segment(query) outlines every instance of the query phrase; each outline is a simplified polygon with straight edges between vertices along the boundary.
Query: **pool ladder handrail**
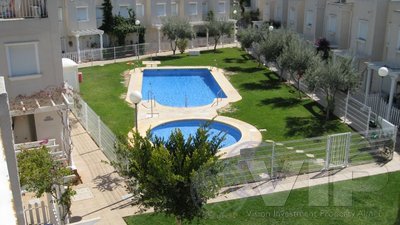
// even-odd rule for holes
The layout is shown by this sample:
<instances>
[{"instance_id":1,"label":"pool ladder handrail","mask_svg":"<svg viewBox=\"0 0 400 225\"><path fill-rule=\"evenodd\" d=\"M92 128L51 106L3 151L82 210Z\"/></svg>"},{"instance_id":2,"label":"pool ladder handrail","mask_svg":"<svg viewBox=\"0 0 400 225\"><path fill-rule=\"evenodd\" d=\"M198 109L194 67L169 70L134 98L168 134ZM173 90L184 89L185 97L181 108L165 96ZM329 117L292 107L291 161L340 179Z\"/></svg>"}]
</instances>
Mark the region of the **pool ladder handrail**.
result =
<instances>
[{"instance_id":1,"label":"pool ladder handrail","mask_svg":"<svg viewBox=\"0 0 400 225\"><path fill-rule=\"evenodd\" d=\"M216 103L215 101L211 106L211 107L215 105L217 105L218 106L220 101L222 101L222 95L223 91L221 88L217 93L216 99Z\"/></svg>"},{"instance_id":2,"label":"pool ladder handrail","mask_svg":"<svg viewBox=\"0 0 400 225\"><path fill-rule=\"evenodd\" d=\"M150 114L152 118L154 114L154 109L156 105L155 101L156 103L156 101L154 93L150 90L148 92L148 102L150 102L150 106L151 112Z\"/></svg>"}]
</instances>

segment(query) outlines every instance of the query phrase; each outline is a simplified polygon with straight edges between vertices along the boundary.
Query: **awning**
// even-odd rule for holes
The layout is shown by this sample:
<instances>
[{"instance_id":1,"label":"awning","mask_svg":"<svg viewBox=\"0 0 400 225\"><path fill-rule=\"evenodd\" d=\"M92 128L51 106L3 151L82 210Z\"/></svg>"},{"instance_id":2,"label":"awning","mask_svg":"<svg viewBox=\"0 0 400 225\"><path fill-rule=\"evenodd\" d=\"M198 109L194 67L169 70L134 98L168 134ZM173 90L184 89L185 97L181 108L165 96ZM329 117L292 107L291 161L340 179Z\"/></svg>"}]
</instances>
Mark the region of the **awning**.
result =
<instances>
[{"instance_id":1,"label":"awning","mask_svg":"<svg viewBox=\"0 0 400 225\"><path fill-rule=\"evenodd\" d=\"M89 29L85 30L74 30L70 31L71 35L74 36L83 36L96 35L100 35L104 34L104 31L103 30L95 29Z\"/></svg>"}]
</instances>

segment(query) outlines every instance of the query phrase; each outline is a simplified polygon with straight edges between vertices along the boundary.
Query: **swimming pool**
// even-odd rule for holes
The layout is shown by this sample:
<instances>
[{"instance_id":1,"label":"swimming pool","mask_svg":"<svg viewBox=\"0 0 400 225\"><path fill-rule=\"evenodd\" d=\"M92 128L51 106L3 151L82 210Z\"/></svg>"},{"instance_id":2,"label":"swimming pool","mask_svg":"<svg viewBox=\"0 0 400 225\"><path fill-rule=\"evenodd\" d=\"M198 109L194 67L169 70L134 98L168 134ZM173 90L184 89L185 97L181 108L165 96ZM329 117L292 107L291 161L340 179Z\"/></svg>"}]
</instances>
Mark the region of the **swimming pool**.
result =
<instances>
[{"instance_id":1,"label":"swimming pool","mask_svg":"<svg viewBox=\"0 0 400 225\"><path fill-rule=\"evenodd\" d=\"M174 107L196 107L211 104L215 98L225 98L227 97L208 69L145 69L143 73L142 92L143 100L148 100L153 96L158 103L162 105Z\"/></svg>"},{"instance_id":2,"label":"swimming pool","mask_svg":"<svg viewBox=\"0 0 400 225\"><path fill-rule=\"evenodd\" d=\"M190 135L194 136L198 128L208 122L208 120L195 119L193 120L179 120L165 123L155 127L150 131L154 135L167 140L171 134L171 132L177 129L180 129L186 139ZM239 129L221 122L211 121L209 128L210 138L211 138L217 135L225 135L225 139L222 143L221 148L227 147L232 145L236 143L241 139L242 135Z\"/></svg>"}]
</instances>

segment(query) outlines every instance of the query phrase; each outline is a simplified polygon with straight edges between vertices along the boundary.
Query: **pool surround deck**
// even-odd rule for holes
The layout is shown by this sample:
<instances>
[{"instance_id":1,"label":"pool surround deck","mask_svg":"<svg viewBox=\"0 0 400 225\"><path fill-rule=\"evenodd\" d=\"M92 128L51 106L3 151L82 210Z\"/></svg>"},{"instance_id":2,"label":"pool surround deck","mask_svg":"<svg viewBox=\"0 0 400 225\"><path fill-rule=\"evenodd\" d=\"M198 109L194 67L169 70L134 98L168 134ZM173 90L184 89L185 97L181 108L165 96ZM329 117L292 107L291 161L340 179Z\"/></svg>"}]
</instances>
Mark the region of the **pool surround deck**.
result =
<instances>
[{"instance_id":1,"label":"pool surround deck","mask_svg":"<svg viewBox=\"0 0 400 225\"><path fill-rule=\"evenodd\" d=\"M251 125L239 120L218 115L217 110L242 99L240 95L224 75L223 70L213 67L192 67L156 67L160 70L165 69L208 69L211 73L227 97L219 100L217 104L217 98L210 104L198 107L173 107L162 105L157 102L153 103L153 114L151 111L151 101L143 100L138 106L138 130L140 134L145 135L147 130L162 124L165 123L178 120L187 120L196 119L213 120L230 125L240 130L242 134L240 141L235 144L220 150L221 158L233 157L239 155L242 148L249 148L258 146L262 141L262 136L258 129ZM131 76L128 88L127 96L125 100L130 103L134 107L129 98L130 92L137 91L141 92L142 88L143 74L143 70L148 69L155 69L153 68L137 68L130 71Z\"/></svg>"}]
</instances>

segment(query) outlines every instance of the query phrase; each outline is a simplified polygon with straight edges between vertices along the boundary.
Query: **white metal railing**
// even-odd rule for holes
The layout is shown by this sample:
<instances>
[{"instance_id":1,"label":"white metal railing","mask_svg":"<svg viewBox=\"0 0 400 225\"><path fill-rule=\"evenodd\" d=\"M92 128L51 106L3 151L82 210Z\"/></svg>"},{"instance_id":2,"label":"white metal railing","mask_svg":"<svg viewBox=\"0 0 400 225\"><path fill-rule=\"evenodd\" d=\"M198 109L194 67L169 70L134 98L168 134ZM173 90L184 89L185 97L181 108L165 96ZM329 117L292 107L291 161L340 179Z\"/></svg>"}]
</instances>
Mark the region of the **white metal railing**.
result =
<instances>
[{"instance_id":1,"label":"white metal railing","mask_svg":"<svg viewBox=\"0 0 400 225\"><path fill-rule=\"evenodd\" d=\"M109 129L95 112L96 111L92 110L84 100L78 96L75 96L72 111L78 119L84 128L96 143L110 161L116 161L115 149L116 135Z\"/></svg>"},{"instance_id":2,"label":"white metal railing","mask_svg":"<svg viewBox=\"0 0 400 225\"><path fill-rule=\"evenodd\" d=\"M68 58L78 63L82 63L89 62L107 60L113 60L131 57L138 57L145 55L154 55L156 56L159 51L164 52L171 51L170 42L163 40L159 48L158 43L147 43L106 48L101 49L99 48L80 50L80 54L77 52L67 52L62 54L62 58ZM189 42L187 51L194 48L207 47L210 49L214 47L214 40L210 37L207 43L207 38L203 37L199 37L189 41ZM234 38L222 37L217 45L223 46L225 45L234 43ZM179 51L177 48L177 54Z\"/></svg>"},{"instance_id":3,"label":"white metal railing","mask_svg":"<svg viewBox=\"0 0 400 225\"><path fill-rule=\"evenodd\" d=\"M47 11L47 0L23 0L19 1L9 0L0 0L0 18L3 19L26 18L44 18L48 16Z\"/></svg>"},{"instance_id":4,"label":"white metal railing","mask_svg":"<svg viewBox=\"0 0 400 225\"><path fill-rule=\"evenodd\" d=\"M367 98L366 104L372 109L373 113L387 119L389 121L394 124L398 126L400 125L400 109L394 106L394 105L389 109L389 103L382 98L379 94L369 94ZM354 96L356 98L360 101L365 101L365 94L361 93L355 93ZM389 111L390 109L390 114L389 118L386 118L388 113L388 109Z\"/></svg>"}]
</instances>

